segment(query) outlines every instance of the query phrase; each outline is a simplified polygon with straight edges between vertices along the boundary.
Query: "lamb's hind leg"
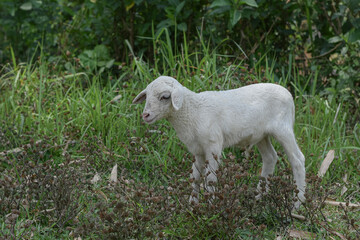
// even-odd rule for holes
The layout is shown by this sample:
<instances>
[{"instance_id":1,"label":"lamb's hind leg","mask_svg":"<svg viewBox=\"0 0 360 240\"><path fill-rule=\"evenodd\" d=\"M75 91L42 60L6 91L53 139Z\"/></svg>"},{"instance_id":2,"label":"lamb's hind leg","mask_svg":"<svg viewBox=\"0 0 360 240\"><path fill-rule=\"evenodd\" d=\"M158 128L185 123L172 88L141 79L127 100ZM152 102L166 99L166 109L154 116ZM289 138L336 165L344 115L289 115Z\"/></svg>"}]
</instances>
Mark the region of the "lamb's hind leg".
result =
<instances>
[{"instance_id":1,"label":"lamb's hind leg","mask_svg":"<svg viewBox=\"0 0 360 240\"><path fill-rule=\"evenodd\" d=\"M263 164L262 169L261 176L267 180L267 177L271 174L273 174L277 160L277 154L272 145L269 136L267 136L261 140L257 145L259 151L261 155ZM258 198L262 197L261 196L261 184L261 180L258 185L258 190L260 193L257 197Z\"/></svg>"},{"instance_id":2,"label":"lamb's hind leg","mask_svg":"<svg viewBox=\"0 0 360 240\"><path fill-rule=\"evenodd\" d=\"M280 143L283 146L288 157L291 165L295 182L299 191L298 196L299 200L295 204L295 208L299 207L301 203L305 201L305 188L306 184L305 179L305 158L303 154L297 145L294 133L292 129L285 129L275 134L275 137Z\"/></svg>"}]
</instances>

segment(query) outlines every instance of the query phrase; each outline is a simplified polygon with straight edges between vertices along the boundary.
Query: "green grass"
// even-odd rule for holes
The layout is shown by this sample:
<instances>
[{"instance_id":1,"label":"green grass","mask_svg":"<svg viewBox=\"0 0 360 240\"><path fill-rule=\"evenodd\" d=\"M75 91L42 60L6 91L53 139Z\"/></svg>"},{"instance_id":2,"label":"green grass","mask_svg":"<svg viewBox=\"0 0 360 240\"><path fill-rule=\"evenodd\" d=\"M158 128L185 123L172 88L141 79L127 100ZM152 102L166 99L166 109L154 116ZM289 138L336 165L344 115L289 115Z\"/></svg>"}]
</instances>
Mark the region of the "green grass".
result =
<instances>
[{"instance_id":1,"label":"green grass","mask_svg":"<svg viewBox=\"0 0 360 240\"><path fill-rule=\"evenodd\" d=\"M334 149L336 157L322 181L323 186L331 186L333 192L331 197L341 201L359 202L358 187L359 175L360 128L359 124L351 125L350 105L344 101L328 100L317 93L318 80L316 71L310 76L302 76L290 61L288 69L277 71L273 60L264 55L252 66L248 66L240 58L210 50L205 43L197 52L190 53L185 39L181 48L183 52L174 52L166 30L164 42L161 35L153 42L155 51L155 65L151 66L141 58L134 58L132 64L123 68L120 76L115 77L109 73L103 73L99 76L88 72L74 64L77 73L71 74L62 71L62 66L47 62L44 58L27 64L15 62L15 56L12 64L4 65L0 73L0 104L1 136L0 152L8 151L25 145L32 141L45 140L51 144L42 149L44 156L40 158L35 154L31 159L37 163L52 159L57 166L67 160L64 151L74 160L84 159L90 163L93 173L98 172L104 177L110 174L111 167L116 163L125 168L126 175L155 187L171 180L171 171L189 171L192 157L177 138L174 130L164 119L151 126L143 124L141 114L143 106L130 104L134 97L154 79L161 74L176 77L180 82L193 91L214 90L224 90L239 87L256 82L276 82L290 89L293 94L296 107L296 119L295 132L298 143L306 158L306 166L307 172L316 174L324 158L330 149ZM65 230L60 233L50 222L44 221L35 225L35 239L50 239L55 236L65 238L70 231ZM15 166L3 160L0 169L8 174L16 174ZM17 221L19 225L24 219L36 219L34 212L22 212ZM256 156L252 174L256 174L261 167L260 158ZM346 174L348 191L341 195L341 188L344 184L343 179ZM264 236L275 236L277 227L268 229ZM278 169L289 167L288 161L279 161ZM85 143L91 145L89 154L81 149ZM252 235L240 230L239 235L246 239ZM224 152L235 152L240 159L241 150L229 149ZM91 201L85 197L81 202L85 205L92 205ZM185 221L179 228L179 232L189 227ZM328 210L329 217L333 216L338 211ZM275 143L276 151L283 152L282 148ZM341 231L347 227L341 224L336 230ZM3 221L0 231L7 232ZM105 180L98 188L102 189L107 185ZM90 206L85 206L81 212L86 212ZM16 176L20 182L24 181L21 176ZM299 222L295 225L301 228L302 224ZM12 161L16 161L17 157L13 155ZM87 176L86 181L90 180L92 176ZM94 137L102 141L94 141ZM112 101L118 95L117 101ZM354 212L356 218L360 216Z\"/></svg>"}]
</instances>

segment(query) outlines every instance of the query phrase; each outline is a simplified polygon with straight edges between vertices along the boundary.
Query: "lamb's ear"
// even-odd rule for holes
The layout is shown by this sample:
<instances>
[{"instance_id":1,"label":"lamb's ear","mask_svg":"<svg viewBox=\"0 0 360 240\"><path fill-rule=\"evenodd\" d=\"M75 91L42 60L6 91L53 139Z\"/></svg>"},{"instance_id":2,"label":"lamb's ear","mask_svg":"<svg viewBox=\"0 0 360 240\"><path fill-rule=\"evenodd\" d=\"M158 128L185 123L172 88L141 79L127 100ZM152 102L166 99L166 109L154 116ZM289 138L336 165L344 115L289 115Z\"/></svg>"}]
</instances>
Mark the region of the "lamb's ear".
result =
<instances>
[{"instance_id":1,"label":"lamb's ear","mask_svg":"<svg viewBox=\"0 0 360 240\"><path fill-rule=\"evenodd\" d=\"M172 104L175 110L177 111L182 107L183 101L184 95L183 97L183 92L181 88L175 88L171 95L171 98Z\"/></svg>"},{"instance_id":2,"label":"lamb's ear","mask_svg":"<svg viewBox=\"0 0 360 240\"><path fill-rule=\"evenodd\" d=\"M132 103L135 104L139 104L143 102L146 98L146 89L144 90L138 94L135 98Z\"/></svg>"}]
</instances>

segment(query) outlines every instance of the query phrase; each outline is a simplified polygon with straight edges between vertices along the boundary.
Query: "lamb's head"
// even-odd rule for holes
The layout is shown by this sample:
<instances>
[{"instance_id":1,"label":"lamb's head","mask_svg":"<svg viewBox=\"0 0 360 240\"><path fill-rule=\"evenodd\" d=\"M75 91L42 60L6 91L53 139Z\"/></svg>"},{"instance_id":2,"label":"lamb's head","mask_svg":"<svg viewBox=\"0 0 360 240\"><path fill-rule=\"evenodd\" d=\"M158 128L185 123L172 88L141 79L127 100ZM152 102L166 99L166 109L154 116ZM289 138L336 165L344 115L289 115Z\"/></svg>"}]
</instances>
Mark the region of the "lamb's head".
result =
<instances>
[{"instance_id":1,"label":"lamb's head","mask_svg":"<svg viewBox=\"0 0 360 240\"><path fill-rule=\"evenodd\" d=\"M165 76L161 76L152 82L141 92L137 95L133 101L134 104L138 104L146 100L146 104L142 116L146 123L151 124L161 119L169 117L174 111L178 111L182 106L183 100L184 87L176 80L174 78Z\"/></svg>"}]
</instances>

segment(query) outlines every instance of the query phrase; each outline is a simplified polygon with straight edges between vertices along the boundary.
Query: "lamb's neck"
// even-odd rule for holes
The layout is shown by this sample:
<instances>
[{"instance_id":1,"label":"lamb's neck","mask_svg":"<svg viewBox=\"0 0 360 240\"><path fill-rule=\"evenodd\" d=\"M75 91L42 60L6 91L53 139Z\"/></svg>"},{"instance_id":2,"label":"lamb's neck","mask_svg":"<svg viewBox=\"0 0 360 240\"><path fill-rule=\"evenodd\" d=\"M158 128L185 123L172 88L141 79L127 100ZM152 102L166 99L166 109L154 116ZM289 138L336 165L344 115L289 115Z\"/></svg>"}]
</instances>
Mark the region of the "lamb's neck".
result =
<instances>
[{"instance_id":1,"label":"lamb's neck","mask_svg":"<svg viewBox=\"0 0 360 240\"><path fill-rule=\"evenodd\" d=\"M185 88L184 89L184 98L183 103L181 108L177 111L174 110L168 119L169 121L175 129L179 135L179 131L185 131L188 129L192 129L192 125L193 126L197 124L197 112L199 108L200 104L200 102L197 94Z\"/></svg>"}]
</instances>

